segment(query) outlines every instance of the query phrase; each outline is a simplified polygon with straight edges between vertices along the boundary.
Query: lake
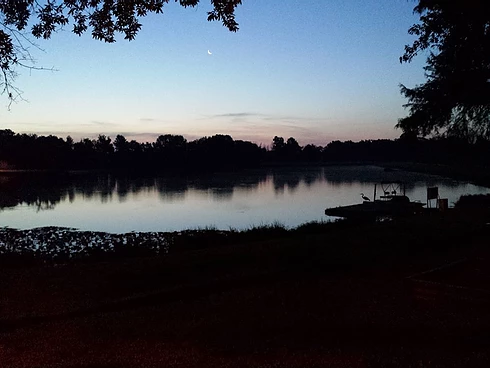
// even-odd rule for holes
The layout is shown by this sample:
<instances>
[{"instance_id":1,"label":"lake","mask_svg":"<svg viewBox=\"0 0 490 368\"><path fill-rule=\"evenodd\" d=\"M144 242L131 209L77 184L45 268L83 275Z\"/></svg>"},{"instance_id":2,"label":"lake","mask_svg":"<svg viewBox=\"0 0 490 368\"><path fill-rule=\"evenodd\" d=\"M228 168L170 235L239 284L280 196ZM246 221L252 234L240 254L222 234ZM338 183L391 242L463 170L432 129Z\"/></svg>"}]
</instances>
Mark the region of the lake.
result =
<instances>
[{"instance_id":1,"label":"lake","mask_svg":"<svg viewBox=\"0 0 490 368\"><path fill-rule=\"evenodd\" d=\"M438 185L440 198L448 198L450 208L462 194L481 194L490 192L488 188L437 176L399 171L386 171L382 168L374 166L327 166L306 168L282 168L253 170L236 173L225 173L192 177L141 177L83 174L50 175L39 173L0 173L0 225L21 229L49 226L69 227L84 230L120 233L135 231L175 231L211 227L219 229L245 229L255 226L278 223L291 228L310 221L325 221L333 219L324 215L325 208L362 202L360 192L373 199L374 183L397 180L405 183L407 196L412 200L426 201L426 187Z\"/></svg>"}]
</instances>

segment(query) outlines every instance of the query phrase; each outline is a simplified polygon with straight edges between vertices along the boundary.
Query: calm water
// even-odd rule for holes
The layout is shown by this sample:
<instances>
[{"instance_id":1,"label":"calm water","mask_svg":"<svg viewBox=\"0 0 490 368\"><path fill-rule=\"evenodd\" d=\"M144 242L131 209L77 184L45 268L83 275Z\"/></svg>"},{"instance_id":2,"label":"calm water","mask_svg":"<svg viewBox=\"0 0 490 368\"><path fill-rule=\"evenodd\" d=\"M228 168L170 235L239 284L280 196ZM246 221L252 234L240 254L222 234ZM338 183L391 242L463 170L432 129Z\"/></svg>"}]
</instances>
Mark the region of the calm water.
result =
<instances>
[{"instance_id":1,"label":"calm water","mask_svg":"<svg viewBox=\"0 0 490 368\"><path fill-rule=\"evenodd\" d=\"M255 225L270 224L276 222L291 227L310 221L330 219L324 213L325 208L357 203L361 203L360 192L372 199L374 184L384 180L400 180L406 183L406 193L411 199L425 202L427 186L438 186L441 197L449 199L450 206L463 194L489 193L490 189L441 177L397 171L389 172L374 166L348 166L301 169L281 169L250 171L237 174L223 174L194 178L175 178L163 177L137 178L87 175L51 176L43 174L0 174L0 225L23 229L45 226L60 226L77 228L82 230L105 231L115 233L134 231L173 231L211 226L221 229L245 229Z\"/></svg>"}]
</instances>

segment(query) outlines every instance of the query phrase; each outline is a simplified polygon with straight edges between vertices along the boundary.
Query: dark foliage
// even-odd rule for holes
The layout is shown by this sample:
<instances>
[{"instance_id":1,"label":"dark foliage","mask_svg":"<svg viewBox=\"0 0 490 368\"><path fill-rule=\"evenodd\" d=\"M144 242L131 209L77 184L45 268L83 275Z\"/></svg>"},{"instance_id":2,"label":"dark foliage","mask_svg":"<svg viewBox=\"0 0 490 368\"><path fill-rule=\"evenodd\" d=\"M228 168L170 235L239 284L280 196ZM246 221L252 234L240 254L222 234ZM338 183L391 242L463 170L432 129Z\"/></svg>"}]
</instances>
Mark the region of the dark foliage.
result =
<instances>
[{"instance_id":1,"label":"dark foliage","mask_svg":"<svg viewBox=\"0 0 490 368\"><path fill-rule=\"evenodd\" d=\"M434 164L484 166L490 164L490 142L486 140L480 140L475 143L470 143L463 139L453 138L421 139L411 139L403 136L399 139L395 140L367 140L358 142L346 141L347 142L334 141L328 144L323 150L323 160L326 162L359 162L361 163L398 162L429 163Z\"/></svg>"},{"instance_id":2,"label":"dark foliage","mask_svg":"<svg viewBox=\"0 0 490 368\"><path fill-rule=\"evenodd\" d=\"M432 134L461 137L472 141L480 137L488 139L490 135L490 13L487 8L489 3L484 0L471 0L462 2L442 0L420 0L414 11L420 15L420 23L409 28L409 33L418 37L413 44L405 46L405 54L400 58L400 62L409 62L420 52L428 52L425 70L427 81L423 84L411 89L401 84L401 92L408 100L409 116L399 120L397 127L402 129L406 134L427 136Z\"/></svg>"},{"instance_id":3,"label":"dark foliage","mask_svg":"<svg viewBox=\"0 0 490 368\"><path fill-rule=\"evenodd\" d=\"M324 147L311 144L302 147L292 136L286 141L281 137L274 137L270 151L249 141L235 140L230 135L215 135L188 142L182 135L161 134L153 143L140 143L134 140L128 141L122 134L113 139L102 134L96 139L85 138L76 143L69 135L66 139L53 136L38 136L34 134L17 134L9 130L0 130L0 169L43 170L106 170L145 173L183 173L227 171L258 167L265 163L274 164L368 163L409 162L455 165L488 166L490 162L490 141L481 139L471 143L464 139L454 137L431 139L418 139L405 133L398 140L364 140L359 142L345 141L332 141Z\"/></svg>"},{"instance_id":4,"label":"dark foliage","mask_svg":"<svg viewBox=\"0 0 490 368\"><path fill-rule=\"evenodd\" d=\"M133 140L129 142L123 135L117 135L113 143L111 138L100 134L97 139L84 138L75 144L70 136L64 139L53 136L38 136L34 134L16 134L10 130L0 130L0 169L17 169L78 170L116 170L146 172L180 171L179 172L237 169L257 166L264 159L265 149L253 143L237 140L227 135L217 135L210 137L204 137L189 143L182 135L161 135L152 143L140 143Z\"/></svg>"}]
</instances>

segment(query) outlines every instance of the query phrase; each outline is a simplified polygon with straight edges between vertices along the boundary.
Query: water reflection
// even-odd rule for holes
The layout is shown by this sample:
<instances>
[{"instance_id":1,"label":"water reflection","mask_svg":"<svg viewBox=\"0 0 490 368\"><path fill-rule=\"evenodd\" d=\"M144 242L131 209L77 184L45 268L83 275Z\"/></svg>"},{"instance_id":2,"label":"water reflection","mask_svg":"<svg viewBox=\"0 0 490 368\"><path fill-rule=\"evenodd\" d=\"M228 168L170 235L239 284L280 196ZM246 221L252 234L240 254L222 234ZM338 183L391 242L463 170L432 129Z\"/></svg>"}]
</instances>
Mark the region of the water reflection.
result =
<instances>
[{"instance_id":1,"label":"water reflection","mask_svg":"<svg viewBox=\"0 0 490 368\"><path fill-rule=\"evenodd\" d=\"M398 180L405 183L407 194L411 199L425 201L425 187L439 185L444 197L449 197L449 203L454 203L461 194L488 192L483 188L435 176L396 171L386 171L379 167L367 166L331 166L296 169L282 168L212 175L197 177L168 176L154 177L138 177L118 175L102 175L74 174L54 175L31 173L0 173L0 225L5 225L24 228L36 226L63 226L106 231L165 231L211 225L226 229L230 227L242 228L278 221L287 226L294 226L306 221L326 219L323 214L325 208L360 202L359 192L372 197L375 182Z\"/></svg>"},{"instance_id":2,"label":"water reflection","mask_svg":"<svg viewBox=\"0 0 490 368\"><path fill-rule=\"evenodd\" d=\"M54 178L46 175L36 175L32 174L28 175L10 174L4 174L0 176L0 209L11 208L23 204L34 207L38 211L53 209L57 203L63 201L67 198L73 198L75 190L67 184L66 178L62 176Z\"/></svg>"},{"instance_id":3,"label":"water reflection","mask_svg":"<svg viewBox=\"0 0 490 368\"><path fill-rule=\"evenodd\" d=\"M102 204L110 202L116 197L119 202L126 202L131 195L135 197L157 191L160 198L165 201L185 201L186 193L191 190L209 194L215 201L223 201L232 200L234 191L239 190L240 192L257 190L260 184L266 182L269 176L265 171L260 176L255 173L251 176L224 174L216 176L199 178L161 177L155 178L106 175L90 175L74 174L57 175L42 173L0 173L0 210L24 205L36 207L39 211L53 209L57 204L66 200L73 203L77 197L83 200L99 200ZM280 178L274 178L278 191L283 184ZM299 182L301 178L294 181Z\"/></svg>"},{"instance_id":4,"label":"water reflection","mask_svg":"<svg viewBox=\"0 0 490 368\"><path fill-rule=\"evenodd\" d=\"M52 175L41 173L0 173L0 210L23 205L35 207L37 211L54 209L57 204L66 200L73 203L77 197L86 200L99 200L102 204L112 202L115 196L119 202L126 202L131 194L135 197L157 191L161 200L170 202L184 201L189 190L196 191L208 195L214 201L231 201L235 192L243 193L257 192L260 186L271 182L276 195L282 195L286 192L293 194L303 185L308 188L320 183L335 187L348 187L354 185L376 183L383 181L403 181L408 192L413 190L421 180L426 182L431 176L400 171L388 171L372 166L331 166L333 167L292 170L266 170L235 174L222 174L197 178L167 177L139 177L104 175ZM444 184L449 187L457 187L462 183L447 179ZM441 178L433 176L432 181L437 181Z\"/></svg>"}]
</instances>

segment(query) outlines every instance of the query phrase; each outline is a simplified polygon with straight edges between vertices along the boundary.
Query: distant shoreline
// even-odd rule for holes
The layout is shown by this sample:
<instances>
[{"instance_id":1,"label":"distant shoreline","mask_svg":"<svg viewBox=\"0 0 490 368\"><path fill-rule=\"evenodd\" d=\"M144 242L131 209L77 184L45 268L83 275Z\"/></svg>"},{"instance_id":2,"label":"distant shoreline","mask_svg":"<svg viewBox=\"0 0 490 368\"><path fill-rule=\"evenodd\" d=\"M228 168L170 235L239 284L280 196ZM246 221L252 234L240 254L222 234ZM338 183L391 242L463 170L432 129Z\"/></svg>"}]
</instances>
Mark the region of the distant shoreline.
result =
<instances>
[{"instance_id":1,"label":"distant shoreline","mask_svg":"<svg viewBox=\"0 0 490 368\"><path fill-rule=\"evenodd\" d=\"M467 181L477 185L490 188L490 168L481 166L468 166L454 165L454 166L439 164L416 163L406 162L401 162L397 163L384 163L377 165L386 168L414 172L437 175L462 181Z\"/></svg>"},{"instance_id":2,"label":"distant shoreline","mask_svg":"<svg viewBox=\"0 0 490 368\"><path fill-rule=\"evenodd\" d=\"M435 164L431 163L407 162L362 162L358 161L344 162L292 162L265 162L260 166L252 169L289 168L326 167L339 166L376 166L389 169L437 175L457 180L468 181L474 184L490 188L490 168L483 166L471 166ZM44 173L63 174L120 174L124 175L129 174L153 175L166 174L176 174L180 171L151 172L128 170L54 170L32 169L0 169L0 174ZM210 172L220 172L224 173L241 172L248 170L248 168L240 168L236 170L230 169L224 169ZM189 175L197 175L207 173L207 172L192 171L187 173Z\"/></svg>"}]
</instances>

